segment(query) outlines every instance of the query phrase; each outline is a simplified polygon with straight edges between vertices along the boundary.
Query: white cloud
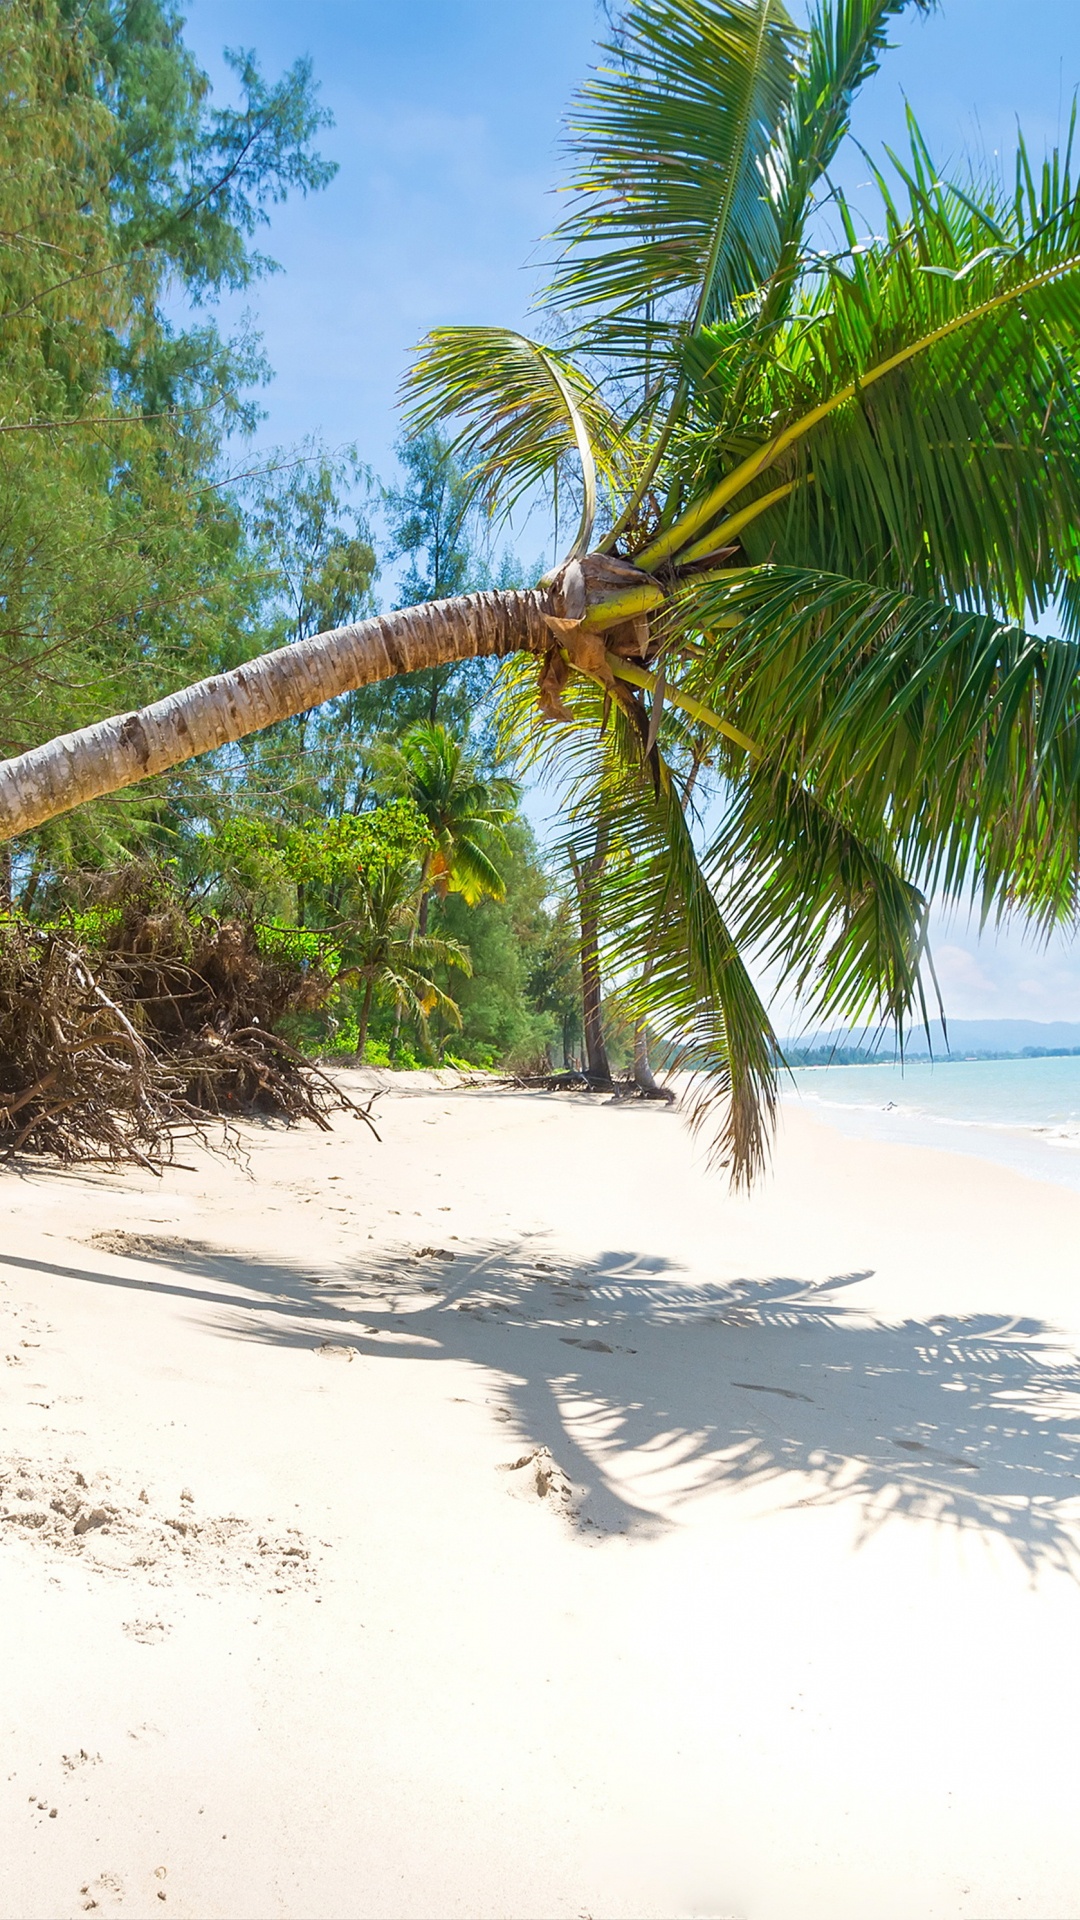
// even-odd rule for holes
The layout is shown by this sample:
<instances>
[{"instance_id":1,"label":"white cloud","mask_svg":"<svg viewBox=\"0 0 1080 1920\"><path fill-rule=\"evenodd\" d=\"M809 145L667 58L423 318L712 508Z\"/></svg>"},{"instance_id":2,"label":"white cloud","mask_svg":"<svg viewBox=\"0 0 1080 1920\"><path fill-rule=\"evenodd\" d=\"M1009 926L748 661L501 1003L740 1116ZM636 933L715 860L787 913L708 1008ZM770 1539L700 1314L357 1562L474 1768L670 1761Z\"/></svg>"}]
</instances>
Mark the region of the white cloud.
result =
<instances>
[{"instance_id":1,"label":"white cloud","mask_svg":"<svg viewBox=\"0 0 1080 1920\"><path fill-rule=\"evenodd\" d=\"M954 1019L979 1018L1029 1018L1039 1020L1080 1020L1080 943L1073 934L1062 930L1043 942L1019 923L980 932L978 925L954 912L935 909L931 924L932 950L948 1016Z\"/></svg>"},{"instance_id":2,"label":"white cloud","mask_svg":"<svg viewBox=\"0 0 1080 1920\"><path fill-rule=\"evenodd\" d=\"M975 953L961 945L949 943L933 950L934 964L939 986L946 1002L963 999L967 1002L997 1000L998 989ZM980 1013L997 1012L996 1006L980 1005Z\"/></svg>"}]
</instances>

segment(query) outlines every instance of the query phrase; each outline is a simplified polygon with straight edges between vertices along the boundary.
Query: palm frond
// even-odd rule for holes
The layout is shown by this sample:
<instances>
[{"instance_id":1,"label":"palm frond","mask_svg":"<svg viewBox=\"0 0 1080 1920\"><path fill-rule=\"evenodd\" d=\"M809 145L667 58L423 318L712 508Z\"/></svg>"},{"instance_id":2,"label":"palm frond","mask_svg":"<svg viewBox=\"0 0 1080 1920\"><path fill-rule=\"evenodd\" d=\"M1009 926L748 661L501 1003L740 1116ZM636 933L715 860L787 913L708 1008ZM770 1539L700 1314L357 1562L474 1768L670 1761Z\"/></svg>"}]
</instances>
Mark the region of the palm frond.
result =
<instances>
[{"instance_id":1,"label":"palm frond","mask_svg":"<svg viewBox=\"0 0 1080 1920\"><path fill-rule=\"evenodd\" d=\"M776 336L809 265L816 261L809 228L819 187L827 184L827 171L849 131L856 93L877 73L891 24L911 5L929 13L937 0L816 0L811 7L807 33L797 60L795 82L770 163L778 235L777 264L761 290L745 332L732 399L731 416L738 418L758 370L776 346Z\"/></svg>"},{"instance_id":2,"label":"palm frond","mask_svg":"<svg viewBox=\"0 0 1080 1920\"><path fill-rule=\"evenodd\" d=\"M739 944L773 968L809 1017L851 1025L884 1019L901 1039L914 1014L930 1029L924 974L928 969L927 900L903 875L895 850L881 825L869 835L779 766L761 762L751 766L734 792L720 831L703 861L714 887L733 901L732 927Z\"/></svg>"},{"instance_id":3,"label":"palm frond","mask_svg":"<svg viewBox=\"0 0 1080 1920\"><path fill-rule=\"evenodd\" d=\"M426 975L436 966L452 967L470 978L473 971L471 957L467 947L456 939L431 935L422 935L414 930L397 951L412 971Z\"/></svg>"},{"instance_id":4,"label":"palm frond","mask_svg":"<svg viewBox=\"0 0 1080 1920\"><path fill-rule=\"evenodd\" d=\"M1049 469L1055 529L1072 524L1080 437L1076 343L1080 333L1080 205L1066 156L1043 182L1036 201L1005 204L990 191L981 202L936 180L915 129L908 206L890 211L890 244L857 252L821 274L757 368L756 384L747 392L740 376L749 347L743 331L720 330L694 347L695 403L712 420L685 439L680 456L693 504L637 557L647 569L684 550L733 504L814 466L816 503L825 499L825 468L830 452L858 482L860 465L877 466L875 489L879 518L891 488L894 506L908 497L907 472L922 459L920 509L932 498L936 472L947 474L950 496L938 517L954 515L953 550L973 541L978 556L1005 551L999 509L1027 483L1040 456ZM998 516L980 539L975 503L984 487Z\"/></svg>"},{"instance_id":5,"label":"palm frond","mask_svg":"<svg viewBox=\"0 0 1080 1920\"><path fill-rule=\"evenodd\" d=\"M609 62L581 92L568 124L575 205L554 236L561 249L547 296L556 307L570 310L583 321L583 341L613 356L630 376L648 383L671 376L670 343L674 332L727 314L738 296L753 291L776 263L777 230L765 166L790 94L797 32L781 0L633 0L623 19L618 45L604 48Z\"/></svg>"},{"instance_id":6,"label":"palm frond","mask_svg":"<svg viewBox=\"0 0 1080 1920\"><path fill-rule=\"evenodd\" d=\"M461 422L450 450L468 469L489 510L510 511L523 495L538 485L551 488L569 455L575 452L581 465L582 515L570 557L587 550L597 510L597 470L610 477L619 459L619 425L588 376L567 356L507 328L458 325L434 330L424 340L403 383L406 419L411 431L419 433L441 421Z\"/></svg>"},{"instance_id":7,"label":"palm frond","mask_svg":"<svg viewBox=\"0 0 1080 1920\"><path fill-rule=\"evenodd\" d=\"M724 618L724 644L695 658L685 677L692 690L733 715L765 746L769 759L870 837L882 835L915 885L981 899L984 912L1024 908L1048 925L1075 916L1080 872L1080 642L1034 636L1012 622L847 577L769 566L751 571L726 588L716 582L686 590L678 615L689 628L708 633L712 619Z\"/></svg>"},{"instance_id":8,"label":"palm frond","mask_svg":"<svg viewBox=\"0 0 1080 1920\"><path fill-rule=\"evenodd\" d=\"M506 838L481 821L470 826L462 825L455 835L450 872L450 883L453 889L461 893L467 905L474 905L485 896L502 901L506 895L505 880L484 845L484 841L502 851L509 850Z\"/></svg>"},{"instance_id":9,"label":"palm frond","mask_svg":"<svg viewBox=\"0 0 1080 1920\"><path fill-rule=\"evenodd\" d=\"M382 991L404 1011L408 1011L418 1020L425 1031L431 1014L438 1008L456 1028L462 1025L460 1010L453 998L429 978L411 967L387 967L382 977Z\"/></svg>"},{"instance_id":10,"label":"palm frond","mask_svg":"<svg viewBox=\"0 0 1080 1920\"><path fill-rule=\"evenodd\" d=\"M605 975L631 1019L646 1021L675 1064L694 1075L689 1102L690 1124L708 1132L711 1161L727 1167L734 1186L748 1185L763 1166L775 1110L779 1055L769 1020L700 863L674 780L664 763L658 784L643 760L640 737L627 715L615 709L602 729L600 692L581 680L571 692L581 724L563 731L563 769L573 783L568 797L571 831L567 846L584 862L594 854L599 824L607 855L595 884Z\"/></svg>"},{"instance_id":11,"label":"palm frond","mask_svg":"<svg viewBox=\"0 0 1080 1920\"><path fill-rule=\"evenodd\" d=\"M814 0L787 111L779 131L776 202L781 245L780 269L797 264L803 247L805 222L811 199L850 128L853 103L858 92L878 71L890 27L910 5L929 12L936 0ZM775 319L778 310L770 283L764 303L767 319Z\"/></svg>"}]
</instances>

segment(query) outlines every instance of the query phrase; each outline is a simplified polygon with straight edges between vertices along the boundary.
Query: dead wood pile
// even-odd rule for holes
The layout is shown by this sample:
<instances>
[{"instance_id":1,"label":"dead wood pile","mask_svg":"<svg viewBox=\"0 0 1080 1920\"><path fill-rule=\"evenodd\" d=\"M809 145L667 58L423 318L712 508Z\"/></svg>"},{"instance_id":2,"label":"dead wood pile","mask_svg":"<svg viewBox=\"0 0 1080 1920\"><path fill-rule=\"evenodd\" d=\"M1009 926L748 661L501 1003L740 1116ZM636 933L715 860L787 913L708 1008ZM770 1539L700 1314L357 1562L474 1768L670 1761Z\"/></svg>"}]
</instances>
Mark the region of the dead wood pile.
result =
<instances>
[{"instance_id":1,"label":"dead wood pile","mask_svg":"<svg viewBox=\"0 0 1080 1920\"><path fill-rule=\"evenodd\" d=\"M159 879L124 876L98 897L105 910L97 937L87 939L79 915L38 928L15 916L0 920L0 1153L41 1152L68 1162L105 1159L153 1165L172 1158L177 1134L193 1130L209 1138L208 1122L253 1114L312 1122L325 1129L334 1108L348 1108L370 1121L337 1085L273 1030L284 1017L323 1006L333 983L318 969L261 953L254 928L240 920L193 916Z\"/></svg>"}]
</instances>

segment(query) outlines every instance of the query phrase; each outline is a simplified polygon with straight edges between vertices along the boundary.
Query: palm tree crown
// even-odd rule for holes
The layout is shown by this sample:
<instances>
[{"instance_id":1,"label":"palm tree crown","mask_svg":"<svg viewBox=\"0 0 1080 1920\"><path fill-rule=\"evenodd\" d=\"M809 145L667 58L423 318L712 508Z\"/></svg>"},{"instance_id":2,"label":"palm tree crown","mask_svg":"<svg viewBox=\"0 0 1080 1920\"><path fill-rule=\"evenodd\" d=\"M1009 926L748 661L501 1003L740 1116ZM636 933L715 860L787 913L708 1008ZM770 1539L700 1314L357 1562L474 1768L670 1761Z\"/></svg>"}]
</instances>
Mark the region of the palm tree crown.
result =
<instances>
[{"instance_id":1,"label":"palm tree crown","mask_svg":"<svg viewBox=\"0 0 1080 1920\"><path fill-rule=\"evenodd\" d=\"M431 831L434 845L425 858L421 884L424 892L432 886L442 895L451 890L461 893L469 905L484 897L505 898L505 884L496 862L500 854L509 851L504 828L513 816L518 790L512 780L497 776L485 779L457 739L440 723L419 723L408 730L399 742L380 745L373 756L384 792L409 797Z\"/></svg>"},{"instance_id":2,"label":"palm tree crown","mask_svg":"<svg viewBox=\"0 0 1080 1920\"><path fill-rule=\"evenodd\" d=\"M921 1008L928 889L975 893L986 912L1023 908L1048 924L1075 913L1080 842L1080 756L1076 688L1080 618L1079 200L1068 149L1035 170L1021 141L1013 176L942 179L913 120L908 157L877 173L882 233L866 235L826 173L848 129L854 91L876 68L903 0L819 0L803 33L776 0L636 0L571 116L572 199L541 308L560 345L489 327L439 328L423 343L406 386L413 423L456 417L456 446L495 509L578 466L582 521L569 557L550 579L552 643L541 674L540 709L575 728L556 748L536 737L516 669L504 694L511 735L572 774L572 809L583 836L607 819L608 964L654 1026L669 1033L726 1097L720 1146L739 1177L759 1164L777 1069L777 1046L740 954L765 955L820 1016L904 1020ZM704 767L724 805L702 853L690 833L684 798ZM1056 602L1066 638L1036 639L1028 626ZM836 237L824 251L820 205L828 198Z\"/></svg>"}]
</instances>

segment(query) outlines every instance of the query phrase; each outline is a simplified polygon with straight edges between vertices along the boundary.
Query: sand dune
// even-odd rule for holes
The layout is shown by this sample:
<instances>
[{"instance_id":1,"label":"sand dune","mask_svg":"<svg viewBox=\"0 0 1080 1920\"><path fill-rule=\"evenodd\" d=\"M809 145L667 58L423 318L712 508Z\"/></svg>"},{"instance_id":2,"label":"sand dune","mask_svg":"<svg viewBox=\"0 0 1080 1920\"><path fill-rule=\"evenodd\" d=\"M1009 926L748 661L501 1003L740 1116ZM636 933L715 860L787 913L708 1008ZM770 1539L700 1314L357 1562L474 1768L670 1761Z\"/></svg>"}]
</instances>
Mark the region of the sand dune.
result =
<instances>
[{"instance_id":1,"label":"sand dune","mask_svg":"<svg viewBox=\"0 0 1080 1920\"><path fill-rule=\"evenodd\" d=\"M947 1154L859 1143L789 1110L772 1179L747 1201L704 1172L675 1113L452 1086L396 1083L378 1104L381 1145L348 1120L329 1136L249 1127L239 1165L184 1147L192 1168L164 1176L4 1172L0 1244L2 1721L0 1913L225 1916L740 1916L740 1920L1068 1919L1080 1915L1076 1727L1080 1722L1080 1196Z\"/></svg>"}]
</instances>

